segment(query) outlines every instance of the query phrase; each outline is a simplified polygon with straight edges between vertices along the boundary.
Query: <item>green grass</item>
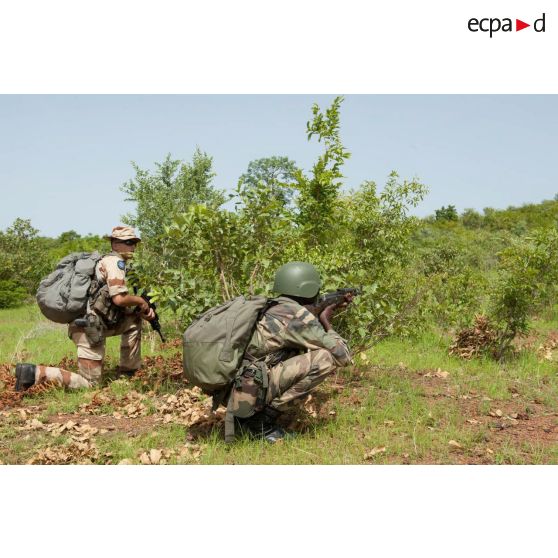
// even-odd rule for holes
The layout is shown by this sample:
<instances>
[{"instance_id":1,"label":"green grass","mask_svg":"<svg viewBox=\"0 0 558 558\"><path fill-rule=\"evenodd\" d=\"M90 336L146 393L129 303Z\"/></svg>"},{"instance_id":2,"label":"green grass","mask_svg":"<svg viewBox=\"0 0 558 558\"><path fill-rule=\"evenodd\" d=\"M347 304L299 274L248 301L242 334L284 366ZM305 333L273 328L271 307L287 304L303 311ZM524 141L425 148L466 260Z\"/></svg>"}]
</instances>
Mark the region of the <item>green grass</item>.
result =
<instances>
[{"instance_id":1,"label":"green grass","mask_svg":"<svg viewBox=\"0 0 558 558\"><path fill-rule=\"evenodd\" d=\"M74 344L67 336L67 326L51 322L43 317L36 305L30 305L14 309L0 309L0 363L15 363L24 361L43 364L57 364L65 357L76 358L76 349ZM142 355L154 355L165 354L169 351L161 350L159 337L145 325L144 330L142 348ZM118 362L120 337L107 337L106 354L107 360Z\"/></svg>"},{"instance_id":2,"label":"green grass","mask_svg":"<svg viewBox=\"0 0 558 558\"><path fill-rule=\"evenodd\" d=\"M487 358L466 361L448 355L449 336L432 330L416 339L386 339L366 353L368 363L356 356L356 367L339 371L319 389L316 399L323 403L318 419L303 413L298 416L305 428L295 438L273 445L240 437L232 446L224 443L222 430L216 429L193 440L203 448L199 464L323 464L448 463L485 462L502 463L558 463L558 445L543 437L535 420L521 422L517 428L535 424L533 435L515 439L510 430L498 431L493 427L497 420L488 417L488 413L500 407L534 415L549 412L545 424L556 424L555 411L558 398L557 361L542 361L533 350L524 350L516 357L500 364ZM15 310L0 311L0 354L3 363L23 354L32 362L55 363L65 356L75 358L75 349L62 327L52 326L40 317L36 309L26 307ZM192 459L178 454L191 432L184 426L154 422L134 432L112 431L94 437L100 453L99 462L116 463L124 459L137 463L142 452L164 448L176 451L168 463L192 463ZM41 448L69 443L66 436L53 437L47 432L17 430L25 422L14 413L0 424L0 460L9 463L23 463ZM95 390L66 391L52 390L24 399L23 408L38 408L38 418L44 421L55 415L76 413L81 405L91 401ZM145 392L153 388L134 381L120 380L108 384L113 400L98 411L110 415L132 389ZM558 315L554 310L534 323L534 349L552 331L558 330ZM155 399L176 388L171 382L161 382L144 402L151 414L155 409ZM143 355L158 354L159 346L155 338L152 345L148 333ZM108 354L115 362L118 355L118 339L108 339ZM439 370L450 372L446 379L424 378L424 373ZM370 455L371 449L385 447L385 451ZM332 383L344 386L340 391L333 390ZM473 416L480 420L473 425L467 422Z\"/></svg>"}]
</instances>

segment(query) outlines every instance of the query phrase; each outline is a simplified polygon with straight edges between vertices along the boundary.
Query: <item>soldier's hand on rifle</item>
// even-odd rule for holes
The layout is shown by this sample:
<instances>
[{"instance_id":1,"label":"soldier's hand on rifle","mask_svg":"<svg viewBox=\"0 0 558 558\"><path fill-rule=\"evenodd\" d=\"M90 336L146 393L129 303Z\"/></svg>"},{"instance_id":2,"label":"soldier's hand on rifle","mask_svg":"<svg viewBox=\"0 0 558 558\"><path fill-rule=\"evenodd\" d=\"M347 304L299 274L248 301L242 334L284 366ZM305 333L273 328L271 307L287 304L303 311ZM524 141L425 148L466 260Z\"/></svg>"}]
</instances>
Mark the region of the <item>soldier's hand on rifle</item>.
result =
<instances>
[{"instance_id":1,"label":"soldier's hand on rifle","mask_svg":"<svg viewBox=\"0 0 558 558\"><path fill-rule=\"evenodd\" d=\"M331 304L333 305L326 306L324 310L319 314L319 320L322 325L327 332L332 328L330 321L333 316L335 309L339 306L336 304Z\"/></svg>"},{"instance_id":2,"label":"soldier's hand on rifle","mask_svg":"<svg viewBox=\"0 0 558 558\"><path fill-rule=\"evenodd\" d=\"M145 300L141 299L142 300L142 304L138 306L142 319L149 321L153 320L155 317L155 313L154 311Z\"/></svg>"},{"instance_id":3,"label":"soldier's hand on rifle","mask_svg":"<svg viewBox=\"0 0 558 558\"><path fill-rule=\"evenodd\" d=\"M347 293L344 295L344 299L346 299L337 306L341 308L346 308L354 299L354 293Z\"/></svg>"},{"instance_id":4,"label":"soldier's hand on rifle","mask_svg":"<svg viewBox=\"0 0 558 558\"><path fill-rule=\"evenodd\" d=\"M148 307L147 312L143 312L142 310L141 315L142 319L146 320L147 321L152 321L155 317L155 312L152 308Z\"/></svg>"}]
</instances>

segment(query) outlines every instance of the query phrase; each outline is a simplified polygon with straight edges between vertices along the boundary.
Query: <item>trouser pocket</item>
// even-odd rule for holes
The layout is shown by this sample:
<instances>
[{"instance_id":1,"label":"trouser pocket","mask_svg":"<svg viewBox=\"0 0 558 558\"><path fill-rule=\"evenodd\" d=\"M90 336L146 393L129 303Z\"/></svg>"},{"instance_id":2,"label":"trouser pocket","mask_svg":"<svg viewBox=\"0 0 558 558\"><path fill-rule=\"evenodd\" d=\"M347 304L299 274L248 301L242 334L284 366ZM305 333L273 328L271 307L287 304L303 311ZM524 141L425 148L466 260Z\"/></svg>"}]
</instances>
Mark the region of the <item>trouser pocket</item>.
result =
<instances>
[{"instance_id":1,"label":"trouser pocket","mask_svg":"<svg viewBox=\"0 0 558 558\"><path fill-rule=\"evenodd\" d=\"M232 404L232 410L234 415L240 418L246 418L261 410L265 405L268 383L267 366L262 362L245 364L235 379L232 395L233 399Z\"/></svg>"}]
</instances>

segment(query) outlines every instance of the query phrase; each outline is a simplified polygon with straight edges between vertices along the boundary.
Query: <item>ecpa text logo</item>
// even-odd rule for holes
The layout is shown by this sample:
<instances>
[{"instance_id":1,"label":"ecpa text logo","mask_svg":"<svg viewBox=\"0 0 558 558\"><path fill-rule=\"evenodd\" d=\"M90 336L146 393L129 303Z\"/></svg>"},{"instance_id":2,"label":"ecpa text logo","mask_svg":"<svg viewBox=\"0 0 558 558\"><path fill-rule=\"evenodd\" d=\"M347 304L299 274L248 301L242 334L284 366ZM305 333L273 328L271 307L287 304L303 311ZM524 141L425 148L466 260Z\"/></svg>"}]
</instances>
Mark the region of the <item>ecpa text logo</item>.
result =
<instances>
[{"instance_id":1,"label":"ecpa text logo","mask_svg":"<svg viewBox=\"0 0 558 558\"><path fill-rule=\"evenodd\" d=\"M491 39L493 34L500 31L503 32L510 32L514 31L513 27L512 18L480 18L482 19L472 18L468 21L468 29L472 32L488 32ZM545 13L543 13L541 17L535 20L532 27L535 32L545 32ZM519 19L515 19L515 31L520 31L529 27L532 25Z\"/></svg>"}]
</instances>

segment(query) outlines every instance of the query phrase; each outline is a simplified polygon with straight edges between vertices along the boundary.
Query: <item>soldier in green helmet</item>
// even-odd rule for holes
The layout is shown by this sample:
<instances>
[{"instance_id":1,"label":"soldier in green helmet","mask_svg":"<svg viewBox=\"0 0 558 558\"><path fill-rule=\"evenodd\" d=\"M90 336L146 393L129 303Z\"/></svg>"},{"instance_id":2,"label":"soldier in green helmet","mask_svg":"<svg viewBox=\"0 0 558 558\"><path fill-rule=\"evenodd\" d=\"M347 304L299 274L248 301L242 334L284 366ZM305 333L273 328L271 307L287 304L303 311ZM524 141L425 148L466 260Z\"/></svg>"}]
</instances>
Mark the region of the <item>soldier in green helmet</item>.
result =
<instances>
[{"instance_id":1,"label":"soldier in green helmet","mask_svg":"<svg viewBox=\"0 0 558 558\"><path fill-rule=\"evenodd\" d=\"M308 309L317 299L321 285L320 274L312 264L301 262L290 262L277 269L273 290L279 295L257 324L244 356L253 363L245 367L232 394L232 411L236 416L235 421L238 429L271 442L284 438L288 434L276 422L281 413L295 400L306 396L339 367L348 365L351 361L350 351L345 340L331 328L331 320L338 303L327 306L317 317ZM257 400L261 395L262 365L267 385L263 402ZM238 418L249 415L252 405L262 409L247 418ZM345 304L351 301L352 295L347 295Z\"/></svg>"}]
</instances>

